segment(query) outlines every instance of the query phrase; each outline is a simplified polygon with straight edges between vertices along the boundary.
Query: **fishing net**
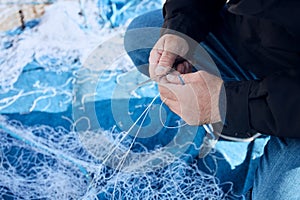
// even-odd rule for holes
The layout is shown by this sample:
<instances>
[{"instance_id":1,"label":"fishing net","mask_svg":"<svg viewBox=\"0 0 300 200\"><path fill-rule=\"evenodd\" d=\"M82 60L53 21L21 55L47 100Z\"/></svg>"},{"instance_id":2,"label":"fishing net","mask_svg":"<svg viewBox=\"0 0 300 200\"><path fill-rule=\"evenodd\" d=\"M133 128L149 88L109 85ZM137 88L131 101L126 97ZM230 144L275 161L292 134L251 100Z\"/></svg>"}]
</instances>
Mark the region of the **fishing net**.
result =
<instances>
[{"instance_id":1,"label":"fishing net","mask_svg":"<svg viewBox=\"0 0 300 200\"><path fill-rule=\"evenodd\" d=\"M99 1L56 1L45 9L45 14L39 18L25 23L25 28L18 28L0 33L0 43L0 113L0 193L2 199L177 199L228 199L232 198L231 189L225 191L217 178L200 170L196 157L202 140L194 141L195 137L202 138L205 132L202 128L192 129L182 125L182 121L168 110L158 98L157 86L153 83L142 87L137 90L116 95L116 88L122 86L131 87L125 80L138 81L143 80L143 76L136 76L131 61L127 58L121 57L108 68L101 67L101 76L95 74L99 69L82 69L83 63L91 54L95 47L120 30L124 30L128 21L133 17L144 12L161 7L161 1ZM119 34L111 44L113 50L120 48L123 34ZM94 120L85 116L89 112L91 107L97 112L96 120L99 125L95 126ZM153 118L162 108L163 119ZM126 111L118 110L117 105L126 105ZM145 133L152 137L139 137ZM125 77L132 74L135 79ZM90 91L93 81L97 82ZM162 122L171 127L178 127L169 129ZM108 59L109 55L101 55ZM134 129L129 127L134 123ZM102 64L107 64L104 59ZM89 94L96 96L92 98Z\"/></svg>"},{"instance_id":2,"label":"fishing net","mask_svg":"<svg viewBox=\"0 0 300 200\"><path fill-rule=\"evenodd\" d=\"M131 141L123 141L123 144L115 145L119 143L122 134L111 131L98 130L98 131L84 133L85 141L89 141L92 148L97 143L97 149L99 153L96 157L86 150L80 139L80 133L73 131L69 131L62 127L58 127L54 128L46 125L26 126L15 120L8 120L2 117L1 120L1 168L0 172L1 180L1 193L3 198L9 197L29 199L96 199L209 199L224 199L226 196L218 185L218 181L212 176L204 173L199 170L196 163L187 163L185 159L174 158L173 162L165 167L155 169L149 165L160 159L165 161L173 155L163 154L158 154L145 160L140 156L135 159L129 160L116 169L107 165L109 163L104 164L100 157L104 158L111 151L112 147L117 147L111 156L110 162L115 162L115 167L120 164L122 156L126 153ZM139 170L140 167L146 167L148 165L148 170Z\"/></svg>"}]
</instances>

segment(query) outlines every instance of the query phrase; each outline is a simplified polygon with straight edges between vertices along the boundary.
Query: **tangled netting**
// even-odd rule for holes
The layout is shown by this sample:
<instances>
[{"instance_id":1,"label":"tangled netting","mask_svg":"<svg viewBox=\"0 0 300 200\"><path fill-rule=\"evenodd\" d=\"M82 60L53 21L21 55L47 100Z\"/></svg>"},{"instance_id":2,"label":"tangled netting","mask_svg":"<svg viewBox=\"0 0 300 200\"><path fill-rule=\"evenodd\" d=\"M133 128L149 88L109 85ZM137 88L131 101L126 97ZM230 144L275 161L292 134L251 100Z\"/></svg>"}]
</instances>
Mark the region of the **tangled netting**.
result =
<instances>
[{"instance_id":1,"label":"tangled netting","mask_svg":"<svg viewBox=\"0 0 300 200\"><path fill-rule=\"evenodd\" d=\"M5 93L12 89L22 71L30 61L37 62L43 68L49 71L54 71L59 73L77 69L85 59L93 48L119 30L124 29L124 27L133 17L150 10L161 8L162 0L157 0L153 1L149 0L90 0L68 1L61 1L57 0L54 4L45 8L45 13L41 18L26 22L25 29L19 28L9 31L0 33L0 93ZM33 5L39 1L32 1ZM2 22L0 19L0 23L10 23L8 22Z\"/></svg>"},{"instance_id":2,"label":"tangled netting","mask_svg":"<svg viewBox=\"0 0 300 200\"><path fill-rule=\"evenodd\" d=\"M91 154L82 144L80 138L81 133L73 131L69 131L62 127L53 128L48 126L23 126L20 122L13 120L8 120L1 116L0 127L1 139L0 192L3 198L9 197L29 199L76 199L80 198L87 199L225 199L226 195L218 185L217 179L200 171L195 163L188 164L183 160L178 158L171 164L165 167L151 170L138 170L139 167L152 163L148 160L146 161L139 157L139 159L130 161L130 165L122 167L117 170L104 164L97 154L97 156ZM99 130L94 132L84 133L84 137L91 142L91 146L95 146L95 141L103 145L97 147L103 158L111 150L112 144L118 143L121 135L112 130L108 131ZM127 141L118 146L117 151L122 154L128 147L131 141ZM161 155L162 158L156 157L151 159L165 159L168 155Z\"/></svg>"},{"instance_id":3,"label":"tangled netting","mask_svg":"<svg viewBox=\"0 0 300 200\"><path fill-rule=\"evenodd\" d=\"M174 156L171 152L159 151L163 146L158 146L150 150L143 144L136 141L131 137L123 137L128 134L113 128L107 130L99 129L93 129L86 131L79 131L75 128L77 122L72 121L70 116L59 115L70 107L74 98L73 89L83 62L92 49L122 27L130 18L147 11L161 7L161 1L145 0L84 0L80 1L51 1L52 5L46 8L46 12L41 18L25 23L25 29L18 28L7 32L0 33L0 165L0 199L58 199L63 200L78 199L227 199L231 195L223 191L218 179L201 171L191 155L187 153L180 156ZM126 64L120 62L115 64L119 71L111 68L103 84L107 88L119 80L113 79ZM30 123L26 120L34 112L42 115L32 119ZM99 119L105 121L112 116L108 115ZM132 151L133 143L139 151ZM135 108L143 109L143 105L138 104ZM142 95L136 94L136 98L143 99ZM117 42L111 48L122 45ZM102 100L109 97L109 92ZM90 82L89 76L85 81ZM86 89L83 84L82 92ZM50 118L50 114L56 115ZM44 117L43 121L38 121Z\"/></svg>"}]
</instances>

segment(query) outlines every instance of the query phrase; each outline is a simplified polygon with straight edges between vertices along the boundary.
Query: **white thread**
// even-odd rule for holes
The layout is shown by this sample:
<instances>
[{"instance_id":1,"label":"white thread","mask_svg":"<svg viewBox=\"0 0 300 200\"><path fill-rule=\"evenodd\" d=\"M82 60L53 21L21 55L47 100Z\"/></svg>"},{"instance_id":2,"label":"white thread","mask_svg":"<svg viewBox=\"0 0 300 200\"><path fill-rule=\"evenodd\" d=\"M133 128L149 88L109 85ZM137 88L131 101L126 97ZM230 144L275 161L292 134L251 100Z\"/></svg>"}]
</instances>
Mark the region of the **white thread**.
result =
<instances>
[{"instance_id":1,"label":"white thread","mask_svg":"<svg viewBox=\"0 0 300 200\"><path fill-rule=\"evenodd\" d=\"M163 127L171 129L177 129L183 127L187 125L187 123L186 123L176 126L173 127L165 125L162 119L162 106L166 100L165 98L160 105L159 114L159 118L161 123Z\"/></svg>"}]
</instances>

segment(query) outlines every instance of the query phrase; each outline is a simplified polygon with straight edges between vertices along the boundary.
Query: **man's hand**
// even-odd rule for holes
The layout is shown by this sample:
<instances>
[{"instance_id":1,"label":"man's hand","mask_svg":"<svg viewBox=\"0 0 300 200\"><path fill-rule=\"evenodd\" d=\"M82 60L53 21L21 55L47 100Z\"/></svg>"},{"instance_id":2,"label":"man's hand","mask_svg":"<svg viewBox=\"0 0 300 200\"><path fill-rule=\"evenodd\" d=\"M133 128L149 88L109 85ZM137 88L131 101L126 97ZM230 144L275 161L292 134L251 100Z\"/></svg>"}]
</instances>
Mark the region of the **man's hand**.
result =
<instances>
[{"instance_id":1,"label":"man's hand","mask_svg":"<svg viewBox=\"0 0 300 200\"><path fill-rule=\"evenodd\" d=\"M186 61L181 62L176 66L177 71L165 76L171 69L178 58L183 59L189 50L189 46L186 40L176 35L166 34L158 40L150 54L149 61L150 64L149 69L150 77L156 79L156 77L164 76L159 81L159 89L162 101L166 103L172 111L176 113L190 125L198 125L212 123L221 121L219 109L219 103L220 93L223 82L220 78L204 71L199 71L194 73L190 73L192 68L190 64ZM182 80L184 81L185 85L182 85ZM182 79L180 81L179 75Z\"/></svg>"},{"instance_id":2,"label":"man's hand","mask_svg":"<svg viewBox=\"0 0 300 200\"><path fill-rule=\"evenodd\" d=\"M173 66L175 62L178 58L182 58L186 55L189 50L189 46L185 39L182 38L176 35L169 34L165 34L167 35L162 36L157 42L150 53L149 62L150 66L149 67L150 78L154 78L158 76L165 75ZM190 72L192 68L190 64L186 61L183 61L183 62L177 65L177 70L182 73L186 73Z\"/></svg>"},{"instance_id":3,"label":"man's hand","mask_svg":"<svg viewBox=\"0 0 300 200\"><path fill-rule=\"evenodd\" d=\"M220 94L223 82L219 77L215 76L204 71L198 71L198 72L180 75L186 85L182 85L177 73L173 73L166 76L166 82L159 85L159 89L162 101L174 112L190 125L199 125L220 122L221 118L219 108L219 104Z\"/></svg>"}]
</instances>

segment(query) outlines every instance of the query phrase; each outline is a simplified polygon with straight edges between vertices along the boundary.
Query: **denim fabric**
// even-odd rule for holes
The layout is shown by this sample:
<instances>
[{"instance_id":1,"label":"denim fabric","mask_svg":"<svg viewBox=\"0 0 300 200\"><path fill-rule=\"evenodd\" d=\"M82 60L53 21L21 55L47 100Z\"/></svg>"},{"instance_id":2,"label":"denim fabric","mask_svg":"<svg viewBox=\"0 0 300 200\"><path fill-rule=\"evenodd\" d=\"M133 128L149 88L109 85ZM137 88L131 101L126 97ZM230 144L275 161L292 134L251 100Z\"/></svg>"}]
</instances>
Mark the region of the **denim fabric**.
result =
<instances>
[{"instance_id":1,"label":"denim fabric","mask_svg":"<svg viewBox=\"0 0 300 200\"><path fill-rule=\"evenodd\" d=\"M300 199L300 162L299 158L300 152L300 141L296 139L281 139L274 137L269 137L265 136L248 143L225 141L218 141L215 151L206 157L198 160L198 166L205 172L215 175L222 183L230 183L230 188L225 184L223 188L225 192L232 189L233 193L237 195L237 199L250 198L257 200L266 199L279 200ZM146 43L153 46L158 39L160 34L159 31L149 33L140 31L140 35L131 34L130 30L139 28L154 27L161 27L163 22L162 11L156 10L135 18L129 26L125 38L125 48L138 70L147 75L148 75L148 59L151 48L143 48ZM231 81L256 79L254 74L245 70L238 64L234 58L234 50L226 38L227 27L224 23L212 33L209 34L205 41L199 43L210 55L216 64L224 81Z\"/></svg>"},{"instance_id":2,"label":"denim fabric","mask_svg":"<svg viewBox=\"0 0 300 200\"><path fill-rule=\"evenodd\" d=\"M263 155L260 161L259 166L256 172L255 176L255 180L253 188L253 199L291 200L296 200L300 199L300 161L299 157L300 153L300 141L296 139L284 139L280 138L272 137L266 147Z\"/></svg>"},{"instance_id":3,"label":"denim fabric","mask_svg":"<svg viewBox=\"0 0 300 200\"><path fill-rule=\"evenodd\" d=\"M161 27L163 18L161 10L156 10L137 17L128 27L127 32L125 35L124 42L125 48L128 54L131 58L138 70L144 74L148 75L148 60L151 48L144 48L146 47L150 47L154 46L160 35L159 29L151 29L151 33L147 32L147 35L145 35L145 31L130 32L130 30L138 28L157 27Z\"/></svg>"}]
</instances>

